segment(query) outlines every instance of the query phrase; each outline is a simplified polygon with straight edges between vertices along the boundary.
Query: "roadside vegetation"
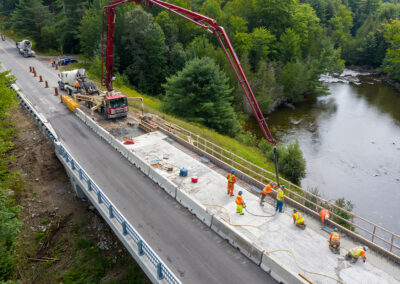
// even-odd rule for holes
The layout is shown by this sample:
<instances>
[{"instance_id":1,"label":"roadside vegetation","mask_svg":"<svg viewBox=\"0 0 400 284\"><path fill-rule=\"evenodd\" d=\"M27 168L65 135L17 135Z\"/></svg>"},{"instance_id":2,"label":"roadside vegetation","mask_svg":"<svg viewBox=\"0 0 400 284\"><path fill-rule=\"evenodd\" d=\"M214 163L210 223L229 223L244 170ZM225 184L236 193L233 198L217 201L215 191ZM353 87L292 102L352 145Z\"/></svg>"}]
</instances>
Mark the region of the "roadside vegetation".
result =
<instances>
[{"instance_id":1,"label":"roadside vegetation","mask_svg":"<svg viewBox=\"0 0 400 284\"><path fill-rule=\"evenodd\" d=\"M14 93L8 86L14 82L13 76L9 76L9 72L2 72L0 75L0 160L0 281L8 278L13 271L16 260L14 255L14 251L16 246L16 242L15 238L23 223L18 219L21 208L18 204L18 197L23 188L23 184L21 182L21 178L18 172L11 172L8 165L16 158L8 153L13 149L13 139L16 134L11 121L10 122L8 111L16 104L16 98Z\"/></svg>"}]
</instances>

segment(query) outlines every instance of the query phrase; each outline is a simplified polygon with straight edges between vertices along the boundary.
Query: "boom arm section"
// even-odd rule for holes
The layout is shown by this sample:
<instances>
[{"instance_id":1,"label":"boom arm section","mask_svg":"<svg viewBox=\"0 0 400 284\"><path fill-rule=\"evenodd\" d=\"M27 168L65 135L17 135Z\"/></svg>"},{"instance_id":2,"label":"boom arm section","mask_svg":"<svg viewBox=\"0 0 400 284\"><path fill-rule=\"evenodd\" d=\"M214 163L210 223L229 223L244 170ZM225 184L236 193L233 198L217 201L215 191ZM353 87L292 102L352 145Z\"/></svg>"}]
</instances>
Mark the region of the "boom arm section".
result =
<instances>
[{"instance_id":1,"label":"boom arm section","mask_svg":"<svg viewBox=\"0 0 400 284\"><path fill-rule=\"evenodd\" d=\"M149 7L155 5L171 12L209 31L215 35L229 62L234 72L250 106L257 120L266 140L275 145L276 145L276 141L272 136L258 103L245 74L228 36L223 27L219 26L215 20L194 12L175 5L158 0L114 0L109 3L109 5L103 8L103 25L102 48L102 64L104 59L103 53L104 35L104 17L107 13L107 38L106 61L106 67L105 84L109 92L112 90L113 64L113 47L115 23L116 6L129 2L134 2ZM103 78L103 63L102 65L102 80Z\"/></svg>"}]
</instances>

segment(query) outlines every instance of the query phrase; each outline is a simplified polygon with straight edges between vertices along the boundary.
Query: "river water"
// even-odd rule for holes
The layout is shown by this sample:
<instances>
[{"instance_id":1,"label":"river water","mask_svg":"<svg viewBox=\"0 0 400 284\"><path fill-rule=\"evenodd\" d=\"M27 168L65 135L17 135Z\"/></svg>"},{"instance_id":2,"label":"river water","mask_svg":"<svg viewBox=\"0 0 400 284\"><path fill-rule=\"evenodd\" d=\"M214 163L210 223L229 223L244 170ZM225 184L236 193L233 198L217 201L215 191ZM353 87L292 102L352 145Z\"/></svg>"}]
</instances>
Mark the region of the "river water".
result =
<instances>
[{"instance_id":1,"label":"river water","mask_svg":"<svg viewBox=\"0 0 400 284\"><path fill-rule=\"evenodd\" d=\"M304 188L317 187L325 199L332 200L343 197L355 204L353 212L374 222L400 235L400 93L390 86L365 73L363 74L346 70L339 80L326 76L321 79L327 84L330 94L319 98L314 102L303 103L295 107L284 107L269 115L269 125L274 136L277 140L286 144L298 140L307 163L307 176L300 182ZM245 125L259 136L261 134L255 121L251 120Z\"/></svg>"}]
</instances>

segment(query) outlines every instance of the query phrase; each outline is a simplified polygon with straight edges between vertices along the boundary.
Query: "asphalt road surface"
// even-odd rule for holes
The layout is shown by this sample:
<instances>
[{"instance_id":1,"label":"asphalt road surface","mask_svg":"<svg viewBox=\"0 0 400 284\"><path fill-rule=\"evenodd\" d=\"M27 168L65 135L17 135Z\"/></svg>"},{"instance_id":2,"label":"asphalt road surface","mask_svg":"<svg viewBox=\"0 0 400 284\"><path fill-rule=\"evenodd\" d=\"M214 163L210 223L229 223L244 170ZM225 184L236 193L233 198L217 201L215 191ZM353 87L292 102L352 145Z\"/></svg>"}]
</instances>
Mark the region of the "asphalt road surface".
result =
<instances>
[{"instance_id":1,"label":"asphalt road surface","mask_svg":"<svg viewBox=\"0 0 400 284\"><path fill-rule=\"evenodd\" d=\"M23 58L16 49L13 41L0 42L0 61L4 68L11 70L17 79L17 85L35 106L38 111L43 114L52 125L60 139L78 162L100 187L110 200L144 238L147 242L179 279L184 283L277 283L270 276L235 249L201 222L178 203L104 141L93 132L62 104L59 97L54 96L54 89L57 85L57 72L34 58ZM29 72L29 66L34 66L38 74L49 82L50 88L45 89L43 84Z\"/></svg>"}]
</instances>

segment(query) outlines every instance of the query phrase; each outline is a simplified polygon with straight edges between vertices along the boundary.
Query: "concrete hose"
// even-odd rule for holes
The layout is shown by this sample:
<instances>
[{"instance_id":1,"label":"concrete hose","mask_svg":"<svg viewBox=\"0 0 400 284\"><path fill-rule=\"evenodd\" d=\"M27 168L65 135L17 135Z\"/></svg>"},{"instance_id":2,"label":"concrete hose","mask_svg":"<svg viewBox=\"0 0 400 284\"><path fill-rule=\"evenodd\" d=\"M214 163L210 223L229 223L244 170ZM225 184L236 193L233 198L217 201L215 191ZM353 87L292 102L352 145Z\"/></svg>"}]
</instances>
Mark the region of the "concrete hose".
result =
<instances>
[{"instance_id":1,"label":"concrete hose","mask_svg":"<svg viewBox=\"0 0 400 284\"><path fill-rule=\"evenodd\" d=\"M321 273L310 271L300 266L294 253L293 252L293 251L286 249L276 249L278 250L266 251L267 254L270 254L276 252L287 252L294 258L296 266L300 269L307 273L308 273L325 277L329 278L339 283L344 284L342 281L331 276Z\"/></svg>"}]
</instances>

